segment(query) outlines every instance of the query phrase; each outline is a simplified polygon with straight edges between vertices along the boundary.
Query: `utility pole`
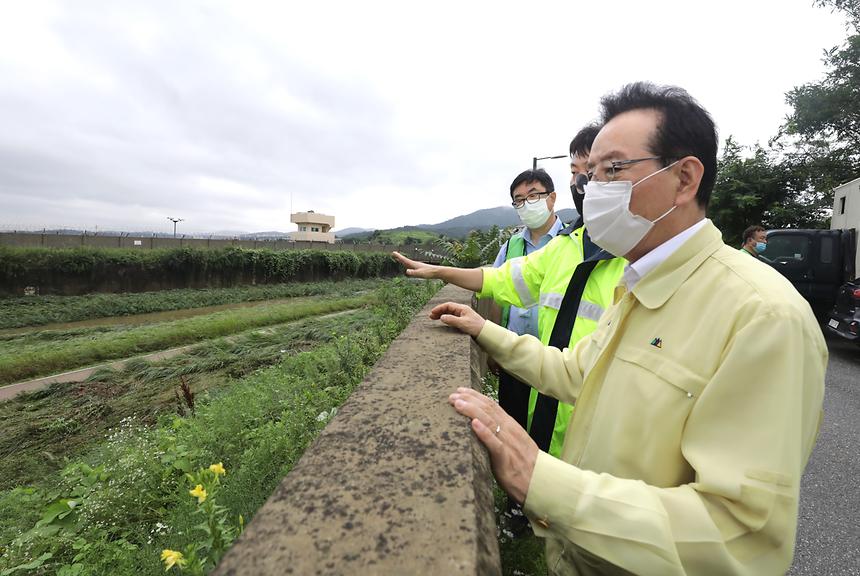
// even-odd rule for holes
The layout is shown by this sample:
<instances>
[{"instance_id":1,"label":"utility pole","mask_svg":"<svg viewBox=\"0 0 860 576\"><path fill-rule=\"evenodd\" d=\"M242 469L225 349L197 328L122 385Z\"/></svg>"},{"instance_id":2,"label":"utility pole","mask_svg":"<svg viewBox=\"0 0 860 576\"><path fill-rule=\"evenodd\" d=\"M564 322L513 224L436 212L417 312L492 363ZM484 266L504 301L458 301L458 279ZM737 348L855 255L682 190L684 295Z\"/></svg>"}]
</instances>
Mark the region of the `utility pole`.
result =
<instances>
[{"instance_id":1,"label":"utility pole","mask_svg":"<svg viewBox=\"0 0 860 576\"><path fill-rule=\"evenodd\" d=\"M555 159L568 158L568 155L557 155L559 156L539 157L533 157L533 162L532 169L535 170L537 169L537 161L540 160L551 159Z\"/></svg>"},{"instance_id":2,"label":"utility pole","mask_svg":"<svg viewBox=\"0 0 860 576\"><path fill-rule=\"evenodd\" d=\"M173 222L174 229L173 230L173 236L175 239L176 235L176 226L178 222L183 221L183 219L179 218L167 217L167 219Z\"/></svg>"}]
</instances>

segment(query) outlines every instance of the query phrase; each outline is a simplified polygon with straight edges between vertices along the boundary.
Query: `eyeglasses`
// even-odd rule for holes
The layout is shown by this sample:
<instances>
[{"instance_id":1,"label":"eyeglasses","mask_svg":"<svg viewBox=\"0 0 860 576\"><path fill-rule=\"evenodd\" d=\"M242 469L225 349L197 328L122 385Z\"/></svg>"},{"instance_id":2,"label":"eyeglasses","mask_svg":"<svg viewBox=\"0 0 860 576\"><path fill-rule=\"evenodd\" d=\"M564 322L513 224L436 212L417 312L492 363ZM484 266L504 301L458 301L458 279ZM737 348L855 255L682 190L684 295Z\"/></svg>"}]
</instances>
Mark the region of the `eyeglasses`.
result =
<instances>
[{"instance_id":1,"label":"eyeglasses","mask_svg":"<svg viewBox=\"0 0 860 576\"><path fill-rule=\"evenodd\" d=\"M546 192L533 192L527 195L524 199L519 199L515 200L510 204L515 208L522 208L526 202L533 204L537 202L542 198L552 194L552 191L548 191Z\"/></svg>"},{"instance_id":2,"label":"eyeglasses","mask_svg":"<svg viewBox=\"0 0 860 576\"><path fill-rule=\"evenodd\" d=\"M598 166L594 169L587 172L588 181L590 181L596 176L600 176L600 181L614 181L618 175L619 172L634 164L651 160L659 160L664 159L660 156L655 156L643 158L617 161L610 161L608 166Z\"/></svg>"}]
</instances>

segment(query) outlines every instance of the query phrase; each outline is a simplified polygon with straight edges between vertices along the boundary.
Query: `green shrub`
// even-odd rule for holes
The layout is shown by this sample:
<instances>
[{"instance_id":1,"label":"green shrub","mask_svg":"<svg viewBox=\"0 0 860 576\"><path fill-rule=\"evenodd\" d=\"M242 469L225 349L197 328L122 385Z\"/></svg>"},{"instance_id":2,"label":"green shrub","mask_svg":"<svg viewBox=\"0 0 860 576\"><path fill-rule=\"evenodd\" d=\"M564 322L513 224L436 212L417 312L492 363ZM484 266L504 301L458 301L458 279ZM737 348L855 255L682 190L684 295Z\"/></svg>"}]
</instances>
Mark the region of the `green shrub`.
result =
<instances>
[{"instance_id":1,"label":"green shrub","mask_svg":"<svg viewBox=\"0 0 860 576\"><path fill-rule=\"evenodd\" d=\"M139 251L128 249L98 249L85 247L66 249L0 247L0 294L13 295L22 294L25 286L37 287L41 294L79 294L91 292L140 292L154 289L223 286L369 277L400 274L401 269L387 253L316 250L283 250L230 248L215 250L187 248Z\"/></svg>"}]
</instances>

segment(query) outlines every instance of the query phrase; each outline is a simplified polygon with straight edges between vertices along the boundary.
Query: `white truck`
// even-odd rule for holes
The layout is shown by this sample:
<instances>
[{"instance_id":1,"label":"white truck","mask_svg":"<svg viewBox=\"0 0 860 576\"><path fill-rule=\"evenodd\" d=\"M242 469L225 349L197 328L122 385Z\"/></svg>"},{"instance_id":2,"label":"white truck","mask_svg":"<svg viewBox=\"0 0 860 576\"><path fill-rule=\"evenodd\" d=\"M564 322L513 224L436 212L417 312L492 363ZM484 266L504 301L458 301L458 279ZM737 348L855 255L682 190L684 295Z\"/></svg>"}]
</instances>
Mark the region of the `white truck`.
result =
<instances>
[{"instance_id":1,"label":"white truck","mask_svg":"<svg viewBox=\"0 0 860 576\"><path fill-rule=\"evenodd\" d=\"M854 260L853 277L840 286L837 292L834 305L827 317L827 329L832 333L860 344L860 277L860 250L856 244L857 232L854 233ZM853 229L860 232L860 177L834 189L834 207L831 222L831 230L842 230Z\"/></svg>"},{"instance_id":2,"label":"white truck","mask_svg":"<svg viewBox=\"0 0 860 576\"><path fill-rule=\"evenodd\" d=\"M854 230L860 232L860 177L834 188L834 204L831 222L831 230ZM855 244L854 278L860 275L860 252Z\"/></svg>"}]
</instances>

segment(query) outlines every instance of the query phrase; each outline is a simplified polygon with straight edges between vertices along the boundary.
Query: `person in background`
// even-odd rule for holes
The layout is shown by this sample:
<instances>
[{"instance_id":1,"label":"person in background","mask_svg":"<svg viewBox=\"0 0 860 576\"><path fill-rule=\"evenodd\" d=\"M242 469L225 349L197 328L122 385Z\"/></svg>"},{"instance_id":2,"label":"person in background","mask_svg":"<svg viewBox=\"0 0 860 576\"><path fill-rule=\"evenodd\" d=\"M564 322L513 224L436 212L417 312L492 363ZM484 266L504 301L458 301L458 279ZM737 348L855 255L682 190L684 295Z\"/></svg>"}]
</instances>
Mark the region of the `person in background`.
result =
<instances>
[{"instance_id":1,"label":"person in background","mask_svg":"<svg viewBox=\"0 0 860 576\"><path fill-rule=\"evenodd\" d=\"M743 234L743 243L740 250L759 259L765 260L762 254L767 249L767 234L765 228L759 225L754 225L747 228Z\"/></svg>"},{"instance_id":2,"label":"person in background","mask_svg":"<svg viewBox=\"0 0 860 576\"><path fill-rule=\"evenodd\" d=\"M553 180L543 169L522 171L513 181L510 186L511 203L523 225L523 229L514 235L501 247L493 264L493 268L499 268L511 259L524 257L543 247L554 238L564 226L554 211L556 196ZM497 366L489 359L493 369L498 375L498 397L500 406L523 427L527 426L529 396L531 388ZM518 335L527 334L538 337L538 310L535 306L527 308L501 304L501 325ZM508 497L506 509L509 527L515 536L521 535L528 526L528 522L522 512L520 505Z\"/></svg>"},{"instance_id":3,"label":"person in background","mask_svg":"<svg viewBox=\"0 0 860 576\"><path fill-rule=\"evenodd\" d=\"M522 230L511 237L501 248L493 264L493 268L500 268L508 261L528 255L543 247L553 239L564 226L554 211L556 196L553 182L549 175L541 169L524 171L515 178L510 186L511 202L524 226ZM503 409L525 428L527 424L527 412L530 387L520 382L504 371L499 371L499 403ZM538 309L534 307L520 307L502 303L501 325L517 334L529 334L538 337Z\"/></svg>"}]
</instances>

